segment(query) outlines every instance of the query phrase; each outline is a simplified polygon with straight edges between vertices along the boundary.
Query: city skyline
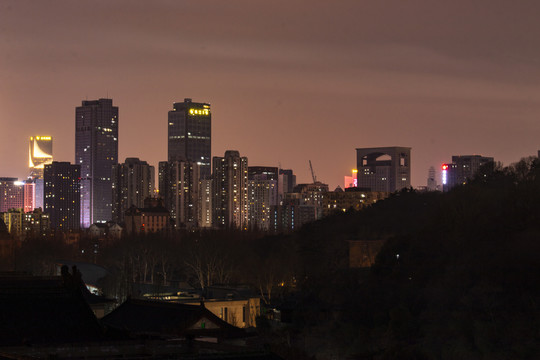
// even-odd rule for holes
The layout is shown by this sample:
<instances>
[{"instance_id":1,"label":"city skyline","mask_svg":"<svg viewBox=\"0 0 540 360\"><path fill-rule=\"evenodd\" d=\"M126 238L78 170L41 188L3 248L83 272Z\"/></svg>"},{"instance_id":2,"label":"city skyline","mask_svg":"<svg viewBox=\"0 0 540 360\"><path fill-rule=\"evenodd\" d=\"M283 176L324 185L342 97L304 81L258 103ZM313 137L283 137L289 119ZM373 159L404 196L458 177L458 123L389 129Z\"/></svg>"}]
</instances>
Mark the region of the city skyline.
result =
<instances>
[{"instance_id":1,"label":"city skyline","mask_svg":"<svg viewBox=\"0 0 540 360\"><path fill-rule=\"evenodd\" d=\"M540 27L535 18L540 5L532 0L510 5L502 1L490 1L488 6L462 1L440 4L425 1L374 3L343 1L339 7L319 1L266 4L240 1L225 5L217 1L202 1L195 4L159 1L137 3L96 1L83 13L69 1L53 1L47 4L6 1L0 3L0 121L3 131L0 149L0 177L27 178L27 139L36 133L54 137L54 160L72 162L74 145L73 109L84 99L112 98L123 116L119 132L119 159L139 157L155 167L167 158L167 115L172 103L188 98L212 104L212 157L233 149L248 157L250 165L280 167L294 170L299 183L310 182L309 159L313 164L317 178L335 188L356 164L355 148L397 146L412 147L411 185L425 186L429 167L449 162L455 154L482 154L507 164L537 153L539 142L540 81L539 50L534 46Z\"/></svg>"}]
</instances>

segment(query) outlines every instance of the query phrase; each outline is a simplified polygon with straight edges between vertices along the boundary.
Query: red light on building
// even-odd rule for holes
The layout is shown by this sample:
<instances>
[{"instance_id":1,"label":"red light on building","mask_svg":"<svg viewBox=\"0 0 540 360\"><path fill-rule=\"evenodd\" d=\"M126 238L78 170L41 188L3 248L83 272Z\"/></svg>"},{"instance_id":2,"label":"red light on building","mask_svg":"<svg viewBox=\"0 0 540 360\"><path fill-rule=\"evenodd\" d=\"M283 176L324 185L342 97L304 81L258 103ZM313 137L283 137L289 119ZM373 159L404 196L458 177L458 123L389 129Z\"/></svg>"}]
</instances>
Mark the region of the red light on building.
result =
<instances>
[{"instance_id":1,"label":"red light on building","mask_svg":"<svg viewBox=\"0 0 540 360\"><path fill-rule=\"evenodd\" d=\"M442 170L448 170L448 165L447 164L443 164L442 166Z\"/></svg>"}]
</instances>

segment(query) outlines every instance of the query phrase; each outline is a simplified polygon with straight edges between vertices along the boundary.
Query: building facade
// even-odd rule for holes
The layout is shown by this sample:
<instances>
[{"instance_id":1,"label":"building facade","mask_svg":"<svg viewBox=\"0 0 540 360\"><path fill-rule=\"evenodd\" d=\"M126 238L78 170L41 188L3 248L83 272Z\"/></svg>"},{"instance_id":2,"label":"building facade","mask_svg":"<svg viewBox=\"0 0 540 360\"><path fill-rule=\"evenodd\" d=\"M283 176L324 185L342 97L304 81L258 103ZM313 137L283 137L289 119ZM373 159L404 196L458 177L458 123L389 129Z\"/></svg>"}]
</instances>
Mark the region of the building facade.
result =
<instances>
[{"instance_id":1,"label":"building facade","mask_svg":"<svg viewBox=\"0 0 540 360\"><path fill-rule=\"evenodd\" d=\"M357 188L349 187L344 191L340 189L332 192L325 193L322 202L322 217L327 216L338 211L343 212L351 209L355 210L359 210L387 197L389 193L381 192L371 192L363 191Z\"/></svg>"},{"instance_id":2,"label":"building facade","mask_svg":"<svg viewBox=\"0 0 540 360\"><path fill-rule=\"evenodd\" d=\"M482 166L494 163L494 157L486 157L479 155L458 155L456 156L452 156L452 163L448 164L443 164L443 191L447 191L455 186L464 184L473 179L476 175Z\"/></svg>"},{"instance_id":3,"label":"building facade","mask_svg":"<svg viewBox=\"0 0 540 360\"><path fill-rule=\"evenodd\" d=\"M18 178L6 177L2 177L0 180L0 212L6 212L10 209L20 209L24 208L24 183L19 181L18 182Z\"/></svg>"},{"instance_id":4,"label":"building facade","mask_svg":"<svg viewBox=\"0 0 540 360\"><path fill-rule=\"evenodd\" d=\"M53 163L44 167L44 212L49 214L50 220L51 228L59 230L76 230L80 228L80 222L81 184L80 179L81 169L80 165L67 162L59 162L53 161Z\"/></svg>"},{"instance_id":5,"label":"building facade","mask_svg":"<svg viewBox=\"0 0 540 360\"><path fill-rule=\"evenodd\" d=\"M112 172L112 220L116 222L123 222L124 218L124 213L133 205L140 208L144 207L144 200L149 197L152 197L154 193L154 179L155 175L154 167L149 165L146 161L142 161L137 158L126 158L125 162L121 164L113 165Z\"/></svg>"},{"instance_id":6,"label":"building facade","mask_svg":"<svg viewBox=\"0 0 540 360\"><path fill-rule=\"evenodd\" d=\"M291 169L279 169L278 174L278 202L282 202L284 198L286 193L291 193L296 185L296 177Z\"/></svg>"},{"instance_id":7,"label":"building facade","mask_svg":"<svg viewBox=\"0 0 540 360\"><path fill-rule=\"evenodd\" d=\"M149 198L145 200L145 208L139 208L132 206L127 210L124 216L125 222L125 230L128 235L137 234L148 234L168 231L170 227L170 215L168 210L164 207L161 199Z\"/></svg>"},{"instance_id":8,"label":"building facade","mask_svg":"<svg viewBox=\"0 0 540 360\"><path fill-rule=\"evenodd\" d=\"M199 215L199 189L200 167L196 162L183 160L171 160L171 161L159 163L159 193L164 201L164 205L169 211L176 227L181 228L191 228L198 227Z\"/></svg>"},{"instance_id":9,"label":"building facade","mask_svg":"<svg viewBox=\"0 0 540 360\"><path fill-rule=\"evenodd\" d=\"M94 222L103 223L112 220L112 166L118 164L118 107L114 106L112 99L100 99L89 101L82 101L82 106L76 107L75 146L75 163L81 167L81 212L80 219L82 227L87 228Z\"/></svg>"},{"instance_id":10,"label":"building facade","mask_svg":"<svg viewBox=\"0 0 540 360\"><path fill-rule=\"evenodd\" d=\"M358 187L364 190L382 192L394 192L411 186L411 148L407 147L379 147L375 148L357 148L357 179Z\"/></svg>"},{"instance_id":11,"label":"building facade","mask_svg":"<svg viewBox=\"0 0 540 360\"><path fill-rule=\"evenodd\" d=\"M249 217L248 178L248 161L247 157L241 157L238 151L232 150L228 150L223 157L213 157L213 198L212 202L213 220L213 226L220 228L236 228L247 229Z\"/></svg>"},{"instance_id":12,"label":"building facade","mask_svg":"<svg viewBox=\"0 0 540 360\"><path fill-rule=\"evenodd\" d=\"M249 214L249 227L253 229L269 230L270 224L271 207L278 204L278 167L250 167L248 169L248 184L249 206L248 212Z\"/></svg>"},{"instance_id":13,"label":"building facade","mask_svg":"<svg viewBox=\"0 0 540 360\"><path fill-rule=\"evenodd\" d=\"M25 212L21 209L12 209L7 212L0 213L0 216L3 220L10 234L22 240L23 240L28 236L44 236L50 231L50 221L49 214L43 213L40 209L36 209L31 212Z\"/></svg>"},{"instance_id":14,"label":"building facade","mask_svg":"<svg viewBox=\"0 0 540 360\"><path fill-rule=\"evenodd\" d=\"M210 104L206 103L197 103L186 97L183 102L177 102L173 104L173 110L168 112L168 161L182 159L196 163L200 169L200 177L204 179L211 179L211 115Z\"/></svg>"}]
</instances>

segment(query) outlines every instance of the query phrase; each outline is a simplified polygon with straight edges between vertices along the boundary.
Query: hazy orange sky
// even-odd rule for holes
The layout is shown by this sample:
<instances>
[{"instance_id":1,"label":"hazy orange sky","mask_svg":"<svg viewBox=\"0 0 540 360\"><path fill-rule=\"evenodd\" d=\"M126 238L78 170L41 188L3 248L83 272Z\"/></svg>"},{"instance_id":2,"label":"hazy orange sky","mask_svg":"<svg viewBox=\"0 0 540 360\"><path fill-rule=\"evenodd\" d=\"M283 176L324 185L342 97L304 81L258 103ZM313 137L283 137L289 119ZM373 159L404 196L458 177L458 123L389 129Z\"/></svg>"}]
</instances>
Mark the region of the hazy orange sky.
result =
<instances>
[{"instance_id":1,"label":"hazy orange sky","mask_svg":"<svg viewBox=\"0 0 540 360\"><path fill-rule=\"evenodd\" d=\"M293 169L299 182L311 181L308 160L312 161L317 178L335 188L355 166L357 147L412 146L412 183L416 186L426 184L428 168L450 160L453 154L480 154L493 157L507 165L540 150L540 1L380 1L228 1L42 1L0 0L0 176L27 177L28 138L32 135L53 135L55 160L74 162L74 138L75 108L82 100L110 97L119 109L119 138L120 160L137 156L155 166L167 157L167 114L174 102L189 97L196 101L212 103L212 155L222 156L226 149L235 149L248 158L249 165L280 166Z\"/></svg>"}]
</instances>

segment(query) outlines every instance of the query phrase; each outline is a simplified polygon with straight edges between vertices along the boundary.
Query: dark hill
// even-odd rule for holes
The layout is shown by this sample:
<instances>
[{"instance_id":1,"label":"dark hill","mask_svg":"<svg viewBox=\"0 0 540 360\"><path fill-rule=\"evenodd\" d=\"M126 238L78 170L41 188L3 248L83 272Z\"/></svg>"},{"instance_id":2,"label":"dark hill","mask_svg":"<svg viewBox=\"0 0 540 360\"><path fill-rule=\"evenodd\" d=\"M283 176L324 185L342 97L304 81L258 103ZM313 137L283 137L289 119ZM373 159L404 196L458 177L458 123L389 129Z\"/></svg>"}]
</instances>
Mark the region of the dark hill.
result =
<instances>
[{"instance_id":1,"label":"dark hill","mask_svg":"<svg viewBox=\"0 0 540 360\"><path fill-rule=\"evenodd\" d=\"M304 293L334 307L340 315L323 321L298 324L305 336L321 336L312 350L321 355L339 352L358 358L375 359L517 359L536 358L540 352L540 182L540 168L538 160L527 159L507 168L488 169L468 184L444 194L422 194L411 191L403 191L363 211L340 214L306 226L295 238L300 258L299 265ZM347 248L345 240L387 238L374 266L367 275L347 269Z\"/></svg>"}]
</instances>

